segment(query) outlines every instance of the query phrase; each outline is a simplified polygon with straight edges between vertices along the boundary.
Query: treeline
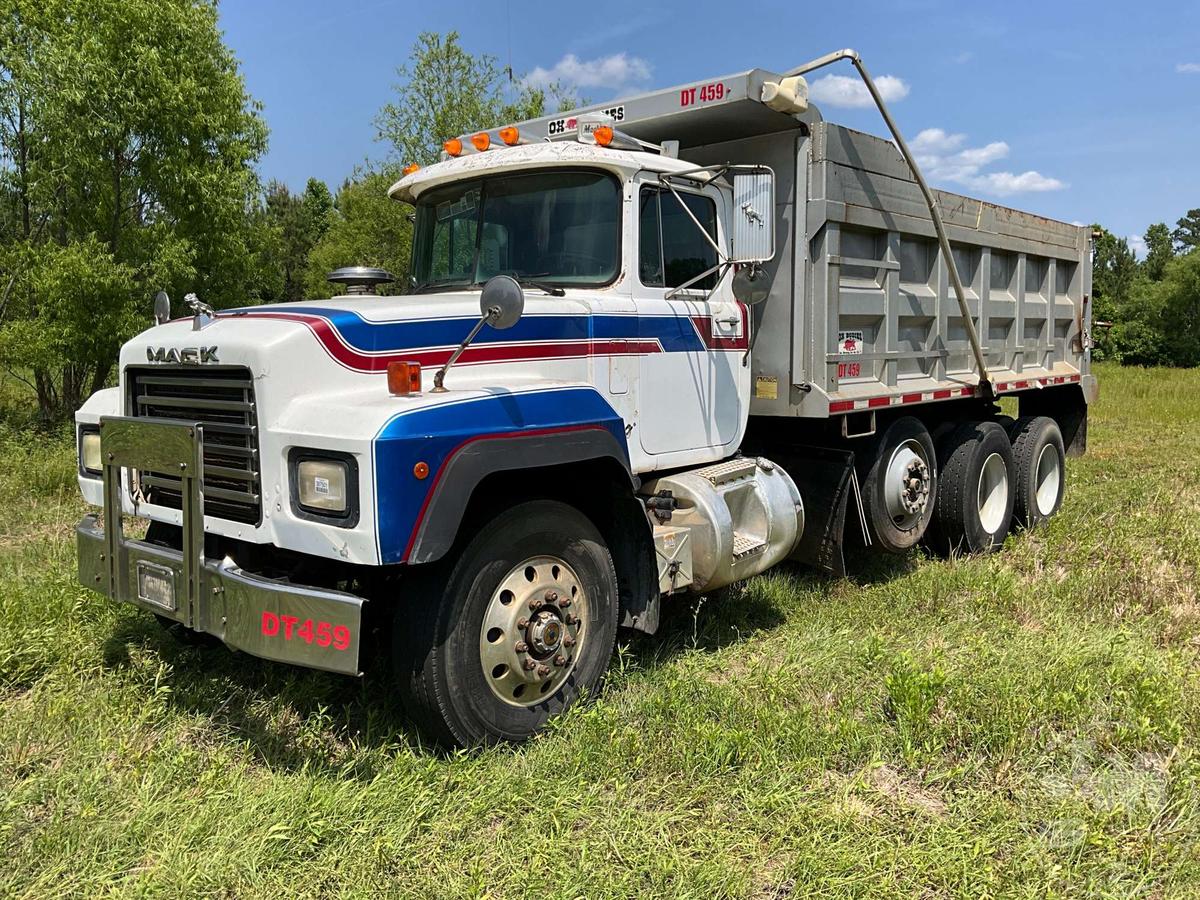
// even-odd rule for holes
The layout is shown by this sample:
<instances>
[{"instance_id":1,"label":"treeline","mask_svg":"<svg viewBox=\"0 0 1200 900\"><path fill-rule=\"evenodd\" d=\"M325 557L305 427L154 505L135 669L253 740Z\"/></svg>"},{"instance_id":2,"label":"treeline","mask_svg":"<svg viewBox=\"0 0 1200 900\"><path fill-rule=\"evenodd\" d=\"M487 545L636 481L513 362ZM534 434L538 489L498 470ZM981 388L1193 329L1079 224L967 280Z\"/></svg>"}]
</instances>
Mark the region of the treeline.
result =
<instances>
[{"instance_id":1,"label":"treeline","mask_svg":"<svg viewBox=\"0 0 1200 900\"><path fill-rule=\"evenodd\" d=\"M491 57L464 51L456 33L419 35L398 75L394 98L374 118L378 139L388 150L385 162L364 163L335 190L314 178L298 193L275 181L262 182L256 169L269 141L260 106L248 93L237 61L220 38L216 0L9 0L0 14L0 368L36 391L39 415L45 422L68 418L88 394L111 381L120 345L148 325L153 293L164 288L177 302L190 291L217 308L328 296L327 272L344 265L380 265L397 275L396 292L407 284L411 211L385 195L405 163L435 163L443 140L485 123L520 121L581 102L557 86L533 90ZM1200 211L1192 210L1173 232L1158 224L1147 233L1148 258L1139 264L1126 243L1103 231L1096 253L1095 317L1113 324L1097 330L1097 355L1132 363L1194 365L1200 362Z\"/></svg>"},{"instance_id":2,"label":"treeline","mask_svg":"<svg viewBox=\"0 0 1200 900\"><path fill-rule=\"evenodd\" d=\"M1171 230L1164 222L1151 225L1145 234L1146 256L1139 262L1127 241L1098 226L1093 263L1093 278L1095 358L1112 360L1134 365L1200 366L1200 209L1190 209Z\"/></svg>"},{"instance_id":3,"label":"treeline","mask_svg":"<svg viewBox=\"0 0 1200 900\"><path fill-rule=\"evenodd\" d=\"M298 194L279 182L262 182L256 169L269 140L260 105L248 94L237 60L222 43L215 0L10 0L0 12L0 368L35 391L42 421L67 419L89 394L113 380L120 344L149 325L153 293L168 290L181 314L183 294L193 292L217 308L330 295L325 275L336 267L357 264L384 266L395 273L401 290L409 261L409 210L385 196L404 163L436 161L442 140L480 123L540 116L549 102L564 108L572 102L560 89L531 90L490 57L467 54L456 35L421 34L399 74L395 97L375 119L379 140L389 147L388 161L360 166L336 191L314 178Z\"/></svg>"}]
</instances>

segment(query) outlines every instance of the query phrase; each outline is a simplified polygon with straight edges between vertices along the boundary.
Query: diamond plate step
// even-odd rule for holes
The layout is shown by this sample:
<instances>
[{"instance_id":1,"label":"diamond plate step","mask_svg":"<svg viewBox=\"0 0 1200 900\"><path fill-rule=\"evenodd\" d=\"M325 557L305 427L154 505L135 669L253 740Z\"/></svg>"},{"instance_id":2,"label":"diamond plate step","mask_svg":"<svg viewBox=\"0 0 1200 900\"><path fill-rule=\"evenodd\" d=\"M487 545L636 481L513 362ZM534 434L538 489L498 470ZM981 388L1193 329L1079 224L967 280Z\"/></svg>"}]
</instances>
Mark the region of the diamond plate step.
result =
<instances>
[{"instance_id":1,"label":"diamond plate step","mask_svg":"<svg viewBox=\"0 0 1200 900\"><path fill-rule=\"evenodd\" d=\"M736 458L712 465L696 471L695 474L708 480L715 486L729 483L740 479L754 476L757 466L757 459L752 458Z\"/></svg>"}]
</instances>

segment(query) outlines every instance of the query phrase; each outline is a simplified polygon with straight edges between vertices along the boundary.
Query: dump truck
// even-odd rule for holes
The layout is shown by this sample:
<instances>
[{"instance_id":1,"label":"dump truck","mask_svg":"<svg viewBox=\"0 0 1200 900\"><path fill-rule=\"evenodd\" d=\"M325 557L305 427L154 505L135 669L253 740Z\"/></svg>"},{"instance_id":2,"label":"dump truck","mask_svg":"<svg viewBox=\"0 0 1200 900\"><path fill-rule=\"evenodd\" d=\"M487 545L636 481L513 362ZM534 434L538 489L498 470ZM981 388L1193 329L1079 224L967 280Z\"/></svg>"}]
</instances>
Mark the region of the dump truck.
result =
<instances>
[{"instance_id":1,"label":"dump truck","mask_svg":"<svg viewBox=\"0 0 1200 900\"><path fill-rule=\"evenodd\" d=\"M1097 393L1090 367L1090 236L1087 229L928 187L859 55L844 50L783 73L757 69L448 138L439 163L406 169L389 194L414 208L412 259L401 294L377 294L390 273L352 266L330 276L347 290L326 300L215 310L189 294L190 313L174 318L166 295L155 298L155 324L122 346L118 386L96 392L77 413L80 488L99 511L78 524L79 580L90 589L153 614L180 637L214 636L236 652L352 676L386 661L411 719L435 741L453 746L522 741L603 682L619 628L655 632L664 603L717 591L789 560L840 575L847 545L873 552L985 553L999 549L1012 529L1033 528L1061 508L1068 457L1086 450L1088 406ZM844 59L853 65L879 107L891 140L828 123L808 97L805 73ZM1015 417L1000 413L1004 397L1016 398Z\"/></svg>"}]
</instances>

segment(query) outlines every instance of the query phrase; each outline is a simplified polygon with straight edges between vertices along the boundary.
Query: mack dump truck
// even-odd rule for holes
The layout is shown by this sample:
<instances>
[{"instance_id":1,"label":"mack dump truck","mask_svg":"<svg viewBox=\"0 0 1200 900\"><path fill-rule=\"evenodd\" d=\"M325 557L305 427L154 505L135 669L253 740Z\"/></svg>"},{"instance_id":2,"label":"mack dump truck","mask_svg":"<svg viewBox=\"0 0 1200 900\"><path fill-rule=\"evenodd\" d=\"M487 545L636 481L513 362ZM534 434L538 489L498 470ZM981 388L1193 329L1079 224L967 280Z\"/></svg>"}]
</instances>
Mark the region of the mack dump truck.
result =
<instances>
[{"instance_id":1,"label":"mack dump truck","mask_svg":"<svg viewBox=\"0 0 1200 900\"><path fill-rule=\"evenodd\" d=\"M398 690L418 727L439 743L465 745L525 739L603 680L619 627L653 633L670 596L713 592L790 559L840 574L845 542L883 552L979 553L997 549L1010 531L1054 516L1064 498L1066 457L1084 452L1095 383L1090 371L1089 230L927 187L858 55L844 50L782 74L755 69L544 118L449 137L440 163L408 168L389 194L415 208L410 283L400 296L377 295L381 270L338 270L347 293L321 301L214 311L189 294L190 315L172 319L165 294L155 300L156 324L122 347L119 386L95 393L77 413L80 488L101 511L78 524L79 577L85 586L153 613L183 638L206 634L253 656L352 675L390 657ZM841 59L856 66L893 135L890 141L828 123L808 99L804 73ZM1001 416L999 398L1017 396L1019 417ZM125 516L150 525L126 535Z\"/></svg>"}]
</instances>

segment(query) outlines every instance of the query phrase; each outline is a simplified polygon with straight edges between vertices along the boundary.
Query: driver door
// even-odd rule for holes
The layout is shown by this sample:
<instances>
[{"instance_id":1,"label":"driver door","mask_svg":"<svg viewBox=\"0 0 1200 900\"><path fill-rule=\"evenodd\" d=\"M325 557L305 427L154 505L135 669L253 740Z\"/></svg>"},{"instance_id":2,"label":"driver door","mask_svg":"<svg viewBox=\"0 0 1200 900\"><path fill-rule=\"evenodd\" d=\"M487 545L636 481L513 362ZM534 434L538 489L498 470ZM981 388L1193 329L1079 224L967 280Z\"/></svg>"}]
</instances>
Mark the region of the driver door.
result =
<instances>
[{"instance_id":1,"label":"driver door","mask_svg":"<svg viewBox=\"0 0 1200 900\"><path fill-rule=\"evenodd\" d=\"M727 274L718 285L713 273L688 290L668 296L673 289L717 264L717 253L692 216L721 247L726 246L719 213L724 198L714 188L676 189L681 199L659 184L656 174L644 173L635 184L635 246L637 254L634 293L642 338L656 338L661 351L642 354L639 384L639 442L646 453L658 456L705 449L714 460L732 451L742 436L749 389L749 368L742 364L748 340L748 319L745 308L733 299Z\"/></svg>"}]
</instances>

